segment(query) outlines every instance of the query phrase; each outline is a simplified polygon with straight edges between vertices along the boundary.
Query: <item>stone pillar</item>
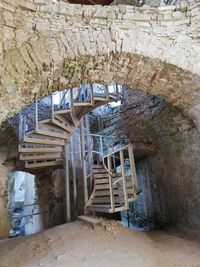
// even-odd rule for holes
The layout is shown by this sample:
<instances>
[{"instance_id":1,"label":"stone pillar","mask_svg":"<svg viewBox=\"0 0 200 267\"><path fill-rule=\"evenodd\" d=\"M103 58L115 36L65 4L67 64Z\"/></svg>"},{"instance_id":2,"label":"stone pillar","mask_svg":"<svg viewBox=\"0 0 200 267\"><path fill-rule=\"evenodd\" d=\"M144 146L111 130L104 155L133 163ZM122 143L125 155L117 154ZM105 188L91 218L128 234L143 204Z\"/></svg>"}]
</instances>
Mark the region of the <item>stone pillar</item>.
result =
<instances>
[{"instance_id":1,"label":"stone pillar","mask_svg":"<svg viewBox=\"0 0 200 267\"><path fill-rule=\"evenodd\" d=\"M1 161L0 164L0 239L3 239L8 238L10 225L8 217L7 200L7 188L8 174L9 170L5 167L1 165Z\"/></svg>"}]
</instances>

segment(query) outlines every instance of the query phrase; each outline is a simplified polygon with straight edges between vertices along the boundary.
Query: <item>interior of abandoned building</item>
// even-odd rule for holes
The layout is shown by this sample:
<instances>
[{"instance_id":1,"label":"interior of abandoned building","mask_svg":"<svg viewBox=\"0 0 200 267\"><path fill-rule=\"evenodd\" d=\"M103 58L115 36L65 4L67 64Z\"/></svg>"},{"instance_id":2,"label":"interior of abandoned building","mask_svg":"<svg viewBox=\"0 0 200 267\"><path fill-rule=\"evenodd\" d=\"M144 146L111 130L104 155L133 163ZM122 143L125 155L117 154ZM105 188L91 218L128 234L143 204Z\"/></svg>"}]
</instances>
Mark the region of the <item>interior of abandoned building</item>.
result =
<instances>
[{"instance_id":1,"label":"interior of abandoned building","mask_svg":"<svg viewBox=\"0 0 200 267\"><path fill-rule=\"evenodd\" d=\"M0 267L79 266L168 267L200 267L200 76L200 4L198 0L15 0L1 0L0 6Z\"/></svg>"}]
</instances>

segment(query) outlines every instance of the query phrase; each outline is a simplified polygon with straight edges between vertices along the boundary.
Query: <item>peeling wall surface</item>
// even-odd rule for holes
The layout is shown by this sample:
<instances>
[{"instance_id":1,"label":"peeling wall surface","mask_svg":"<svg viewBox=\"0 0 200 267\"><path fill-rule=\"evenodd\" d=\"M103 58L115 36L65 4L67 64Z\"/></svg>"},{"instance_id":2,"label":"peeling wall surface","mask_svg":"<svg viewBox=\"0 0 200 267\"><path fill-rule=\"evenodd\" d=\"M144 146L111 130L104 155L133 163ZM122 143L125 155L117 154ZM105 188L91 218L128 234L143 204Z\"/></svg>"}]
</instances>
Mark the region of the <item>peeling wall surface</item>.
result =
<instances>
[{"instance_id":1,"label":"peeling wall surface","mask_svg":"<svg viewBox=\"0 0 200 267\"><path fill-rule=\"evenodd\" d=\"M194 106L199 105L200 65L199 23L200 6L198 2L190 6L180 5L179 10L174 6L167 6L156 8L145 6L141 7L127 6L85 6L69 4L61 1L27 0L3 0L0 5L0 87L0 122L34 99L45 95L60 88L68 88L87 81L97 81L102 83L115 82L128 85L163 97L172 104L176 105L189 112L190 116L198 123L198 115Z\"/></svg>"}]
</instances>

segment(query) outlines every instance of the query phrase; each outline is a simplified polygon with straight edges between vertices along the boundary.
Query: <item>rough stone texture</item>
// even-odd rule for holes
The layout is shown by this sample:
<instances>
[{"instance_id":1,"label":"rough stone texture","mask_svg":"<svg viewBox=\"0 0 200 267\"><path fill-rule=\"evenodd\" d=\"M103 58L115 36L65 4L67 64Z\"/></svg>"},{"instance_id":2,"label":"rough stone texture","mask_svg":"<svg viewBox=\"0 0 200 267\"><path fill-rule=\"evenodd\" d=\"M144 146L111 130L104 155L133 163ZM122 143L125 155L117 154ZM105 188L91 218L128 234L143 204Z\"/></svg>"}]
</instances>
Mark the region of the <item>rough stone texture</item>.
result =
<instances>
[{"instance_id":1,"label":"rough stone texture","mask_svg":"<svg viewBox=\"0 0 200 267\"><path fill-rule=\"evenodd\" d=\"M126 95L129 104L125 103L118 111L106 116L103 120L104 129L101 133L110 135L113 132L121 138L126 138L134 144L136 151L141 152L136 154L137 159L146 159L149 167L149 181L151 187L147 188L147 184L141 186L146 190L151 190L151 195L150 200L152 201L153 215L151 214L150 221L154 222L158 225L170 224L185 225L196 229L200 229L200 184L199 180L200 174L200 159L199 155L200 151L200 137L196 127L192 121L182 114L181 110L160 99L136 90L129 90ZM147 177L142 178L139 174L141 184ZM144 203L143 208L150 203ZM145 211L140 208L140 212Z\"/></svg>"},{"instance_id":2,"label":"rough stone texture","mask_svg":"<svg viewBox=\"0 0 200 267\"><path fill-rule=\"evenodd\" d=\"M151 8L146 6L139 8L131 6L88 6L74 5L63 2L39 0L30 1L26 0L3 0L0 5L0 105L0 121L18 111L25 105L38 98L58 89L74 86L81 82L89 81L108 82L116 82L140 89L153 94L162 96L174 105L181 107L185 111L191 110L189 114L195 121L197 115L193 107L199 105L200 91L200 55L199 34L200 4L197 3L190 7L177 9L173 6Z\"/></svg>"}]
</instances>

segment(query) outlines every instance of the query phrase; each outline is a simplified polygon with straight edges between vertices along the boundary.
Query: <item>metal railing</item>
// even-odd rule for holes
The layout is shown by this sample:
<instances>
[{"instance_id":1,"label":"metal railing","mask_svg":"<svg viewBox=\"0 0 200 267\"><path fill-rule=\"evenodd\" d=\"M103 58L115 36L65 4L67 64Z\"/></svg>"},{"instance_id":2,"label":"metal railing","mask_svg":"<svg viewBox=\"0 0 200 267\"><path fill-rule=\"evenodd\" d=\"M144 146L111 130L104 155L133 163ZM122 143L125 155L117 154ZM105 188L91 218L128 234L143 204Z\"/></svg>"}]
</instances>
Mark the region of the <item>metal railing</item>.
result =
<instances>
[{"instance_id":1,"label":"metal railing","mask_svg":"<svg viewBox=\"0 0 200 267\"><path fill-rule=\"evenodd\" d=\"M109 175L110 200L111 204L111 211L115 213L115 199L113 191L116 184L121 183L122 183L123 191L124 205L125 209L128 209L128 200L127 185L126 187L127 182L127 178L132 178L129 180L131 180L133 191L133 196L135 199L136 195L138 186L137 183L137 179L135 165L133 150L133 144L129 144L116 150L103 156L103 163L104 167L108 173ZM128 167L125 162L125 161L128 162ZM116 164L116 160L117 158L117 162ZM114 180L112 179L115 178Z\"/></svg>"}]
</instances>

